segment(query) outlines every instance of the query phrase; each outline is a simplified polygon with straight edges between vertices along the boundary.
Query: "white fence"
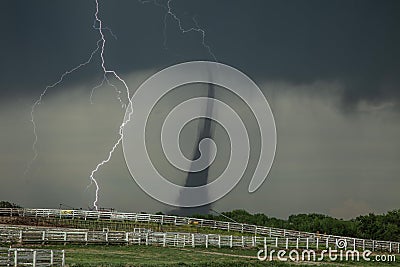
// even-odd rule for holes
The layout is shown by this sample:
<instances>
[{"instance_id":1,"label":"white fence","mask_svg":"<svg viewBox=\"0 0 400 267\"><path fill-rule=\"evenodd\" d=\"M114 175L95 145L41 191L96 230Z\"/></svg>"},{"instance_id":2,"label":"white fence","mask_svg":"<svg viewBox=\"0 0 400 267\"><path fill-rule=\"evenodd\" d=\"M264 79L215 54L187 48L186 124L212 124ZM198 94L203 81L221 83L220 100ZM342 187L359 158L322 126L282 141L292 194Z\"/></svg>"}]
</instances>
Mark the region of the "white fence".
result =
<instances>
[{"instance_id":1,"label":"white fence","mask_svg":"<svg viewBox=\"0 0 400 267\"><path fill-rule=\"evenodd\" d=\"M75 230L43 229L35 230L15 227L0 227L0 243L38 243L42 244L57 243L65 244L69 243L80 244L116 244L139 245L152 245L182 247L195 247L200 246L208 248L209 246L216 247L248 247L265 246L281 248L316 249L337 248L337 240L333 238L324 239L319 237L312 238L308 237L302 237L293 238L286 237L246 236L188 233L160 232L152 232L142 228L135 229L135 232L103 231ZM381 243L372 244L360 239L352 239L352 242L345 242L345 249L365 249L382 250ZM400 253L400 247L399 243L390 242L388 251L394 253ZM376 245L374 249L372 245Z\"/></svg>"},{"instance_id":2,"label":"white fence","mask_svg":"<svg viewBox=\"0 0 400 267\"><path fill-rule=\"evenodd\" d=\"M65 266L65 254L64 250L54 250L36 249L14 248L4 248L0 247L0 266L30 266L34 267L53 266Z\"/></svg>"},{"instance_id":3,"label":"white fence","mask_svg":"<svg viewBox=\"0 0 400 267\"><path fill-rule=\"evenodd\" d=\"M159 215L136 213L112 212L74 210L44 209L0 209L0 216L17 216L32 217L63 218L89 220L112 220L129 221L151 223L178 225L192 225L199 227L245 233L249 233L264 236L256 238L268 238L272 240L278 240L277 242L284 240L286 247L287 240L300 240L298 242L314 242L318 247L322 244L335 245L338 240L345 240L347 245L355 249L368 249L372 251L387 251L400 253L400 243L396 242L372 240L347 237L328 235L297 231L285 229L245 224L194 218L165 215ZM241 242L235 240L234 242Z\"/></svg>"}]
</instances>

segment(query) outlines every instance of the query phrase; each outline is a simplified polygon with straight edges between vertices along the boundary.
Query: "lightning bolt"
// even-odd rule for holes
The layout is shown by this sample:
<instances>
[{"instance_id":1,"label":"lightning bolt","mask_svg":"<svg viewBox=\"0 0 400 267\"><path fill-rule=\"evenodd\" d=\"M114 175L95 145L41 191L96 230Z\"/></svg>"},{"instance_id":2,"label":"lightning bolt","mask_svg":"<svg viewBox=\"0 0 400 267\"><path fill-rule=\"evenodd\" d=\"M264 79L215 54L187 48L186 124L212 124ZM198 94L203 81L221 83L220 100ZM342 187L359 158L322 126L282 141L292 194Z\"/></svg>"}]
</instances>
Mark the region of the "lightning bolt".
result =
<instances>
[{"instance_id":1,"label":"lightning bolt","mask_svg":"<svg viewBox=\"0 0 400 267\"><path fill-rule=\"evenodd\" d=\"M92 99L94 91L106 83L113 88L117 94L117 98L121 104L122 108L126 107L126 104L122 101L121 96L122 92L118 88L118 87L111 83L108 76L112 76L113 77L123 84L129 104L132 104L129 87L126 83L116 72L117 71L107 69L104 56L104 52L106 44L106 38L103 30L107 30L115 39L117 38L113 33L111 29L103 26L103 23L99 16L99 5L98 0L95 0L95 15L94 13L95 20L93 26L94 29L98 31L100 38L97 42L96 48L91 53L88 59L75 67L63 73L56 82L46 87L42 92L39 97L34 103L31 109L31 122L33 127L34 141L32 145L32 149L34 154L33 158L29 162L25 171L25 175L28 173L32 165L38 156L37 144L38 140L37 129L37 124L35 120L35 111L42 102L43 99L49 90L61 84L65 78L65 77L90 63L96 53L100 52L101 66L103 77L101 83L93 88L90 95L90 102L93 103ZM123 128L130 120L133 110L132 105L128 105L129 110L128 115L120 125L118 133L119 137L108 153L106 158L96 165L96 166L91 172L89 177L91 182L89 186L93 184L95 185L95 199L93 203L94 208L98 210L97 201L98 203L98 196L100 187L95 177L95 175L103 165L109 162L115 150L121 142L123 135Z\"/></svg>"},{"instance_id":2,"label":"lightning bolt","mask_svg":"<svg viewBox=\"0 0 400 267\"><path fill-rule=\"evenodd\" d=\"M129 102L128 108L129 108L128 114L127 118L123 121L119 128L119 136L117 140L114 144L111 149L108 153L107 157L99 163L96 166L91 172L90 177L91 183L95 183L95 199L93 205L97 211L98 209L97 203L98 201L99 186L97 180L95 179L95 175L102 166L109 162L115 150L120 144L123 137L123 130L125 126L130 120L133 110L129 88L125 81L113 70L108 70L105 65L104 52L105 47L106 43L106 39L104 34L102 25L103 23L99 16L99 5L98 0L95 0L96 6L95 19L95 23L98 24L97 29L101 37L100 40L100 49L101 67L103 71L103 80L101 84L106 82L116 90L118 94L118 98L120 99L120 95L121 91L118 90L117 87L111 84L107 76L109 74L115 78L122 83L124 88L126 91L127 98Z\"/></svg>"},{"instance_id":3,"label":"lightning bolt","mask_svg":"<svg viewBox=\"0 0 400 267\"><path fill-rule=\"evenodd\" d=\"M215 62L217 62L217 59L210 46L206 41L206 31L200 27L195 17L192 18L194 23L195 27L185 28L182 24L181 20L173 11L171 6L172 0L168 0L166 6L161 4L155 0L138 0L142 4L152 3L155 5L161 7L166 11L163 17L163 34L164 40L163 45L166 50L167 48L167 21L168 17L172 18L176 23L180 32L184 34L192 32L198 32L201 36L201 43L203 47L207 50L208 54L212 57Z\"/></svg>"},{"instance_id":4,"label":"lightning bolt","mask_svg":"<svg viewBox=\"0 0 400 267\"><path fill-rule=\"evenodd\" d=\"M37 158L38 156L37 144L38 140L37 129L37 124L35 121L35 111L37 107L41 104L44 96L46 95L47 91L57 86L62 83L65 77L81 68L86 65L89 64L94 56L98 51L100 47L100 40L97 41L97 46L91 53L88 59L82 63L71 69L64 72L56 82L50 85L46 86L46 87L40 95L38 99L36 100L31 108L30 116L31 118L30 120L32 124L34 137L34 141L32 145L32 148L34 155L33 157L28 164L25 170L24 175L26 175L29 171L32 165Z\"/></svg>"},{"instance_id":5,"label":"lightning bolt","mask_svg":"<svg viewBox=\"0 0 400 267\"><path fill-rule=\"evenodd\" d=\"M195 27L186 28L186 30L182 25L181 19L180 19L172 10L171 4L172 0L168 0L167 5L167 11L164 17L164 45L166 48L167 42L167 37L166 33L167 27L167 19L169 15L174 20L175 20L179 29L182 33L183 34L187 33L194 32L200 33L202 40L202 46L205 48L215 61L217 61L217 60L209 45L206 42L206 34L205 30L200 27L197 21L194 16L192 19L194 21Z\"/></svg>"}]
</instances>

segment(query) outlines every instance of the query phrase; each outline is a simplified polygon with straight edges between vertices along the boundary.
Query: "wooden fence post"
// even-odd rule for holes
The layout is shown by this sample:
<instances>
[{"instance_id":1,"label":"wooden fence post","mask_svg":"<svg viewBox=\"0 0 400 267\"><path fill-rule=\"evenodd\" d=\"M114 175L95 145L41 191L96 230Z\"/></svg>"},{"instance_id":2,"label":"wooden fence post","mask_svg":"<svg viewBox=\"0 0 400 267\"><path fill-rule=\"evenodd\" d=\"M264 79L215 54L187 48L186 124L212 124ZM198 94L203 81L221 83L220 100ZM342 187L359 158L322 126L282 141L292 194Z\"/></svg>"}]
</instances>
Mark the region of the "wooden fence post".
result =
<instances>
[{"instance_id":1,"label":"wooden fence post","mask_svg":"<svg viewBox=\"0 0 400 267\"><path fill-rule=\"evenodd\" d=\"M195 245L195 236L196 235L192 234L192 246L194 249Z\"/></svg>"},{"instance_id":2,"label":"wooden fence post","mask_svg":"<svg viewBox=\"0 0 400 267\"><path fill-rule=\"evenodd\" d=\"M53 266L54 262L54 252L52 249L50 252L50 265Z\"/></svg>"},{"instance_id":3,"label":"wooden fence post","mask_svg":"<svg viewBox=\"0 0 400 267\"><path fill-rule=\"evenodd\" d=\"M37 252L35 249L33 252L32 266L35 267L36 267L36 260Z\"/></svg>"},{"instance_id":4,"label":"wooden fence post","mask_svg":"<svg viewBox=\"0 0 400 267\"><path fill-rule=\"evenodd\" d=\"M208 234L206 234L205 239L205 245L207 249L208 247Z\"/></svg>"},{"instance_id":5,"label":"wooden fence post","mask_svg":"<svg viewBox=\"0 0 400 267\"><path fill-rule=\"evenodd\" d=\"M320 249L319 248L319 239L317 236L316 241L316 250Z\"/></svg>"},{"instance_id":6,"label":"wooden fence post","mask_svg":"<svg viewBox=\"0 0 400 267\"><path fill-rule=\"evenodd\" d=\"M18 252L16 248L14 251L14 266L17 267L18 265Z\"/></svg>"}]
</instances>

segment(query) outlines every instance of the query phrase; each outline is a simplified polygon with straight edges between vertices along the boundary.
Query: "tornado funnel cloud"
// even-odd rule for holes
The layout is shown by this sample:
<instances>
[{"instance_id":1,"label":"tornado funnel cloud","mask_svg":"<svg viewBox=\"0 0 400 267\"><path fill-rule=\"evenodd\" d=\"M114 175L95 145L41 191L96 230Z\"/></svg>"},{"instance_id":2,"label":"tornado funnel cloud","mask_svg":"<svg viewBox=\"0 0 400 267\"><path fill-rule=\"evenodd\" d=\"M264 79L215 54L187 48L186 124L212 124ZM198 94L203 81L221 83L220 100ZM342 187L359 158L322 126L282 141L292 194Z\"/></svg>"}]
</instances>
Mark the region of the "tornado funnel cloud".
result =
<instances>
[{"instance_id":1,"label":"tornado funnel cloud","mask_svg":"<svg viewBox=\"0 0 400 267\"><path fill-rule=\"evenodd\" d=\"M205 117L204 122L199 124L196 143L194 150L193 157L193 161L201 157L201 156L210 157L211 153L211 143L207 142L202 147L200 144L203 140L208 139L212 139L214 131L211 118L213 117L213 101L207 102ZM185 183L185 187L196 187L205 185L208 183L209 173L209 167L201 171L196 171L194 167L191 167L187 175ZM207 204L199 207L185 208L181 208L173 212L180 215L201 214L205 214L209 213L211 208L211 204ZM208 84L208 90L207 97L210 99L214 99L215 95L215 88L213 84ZM199 151L201 146L203 154Z\"/></svg>"}]
</instances>

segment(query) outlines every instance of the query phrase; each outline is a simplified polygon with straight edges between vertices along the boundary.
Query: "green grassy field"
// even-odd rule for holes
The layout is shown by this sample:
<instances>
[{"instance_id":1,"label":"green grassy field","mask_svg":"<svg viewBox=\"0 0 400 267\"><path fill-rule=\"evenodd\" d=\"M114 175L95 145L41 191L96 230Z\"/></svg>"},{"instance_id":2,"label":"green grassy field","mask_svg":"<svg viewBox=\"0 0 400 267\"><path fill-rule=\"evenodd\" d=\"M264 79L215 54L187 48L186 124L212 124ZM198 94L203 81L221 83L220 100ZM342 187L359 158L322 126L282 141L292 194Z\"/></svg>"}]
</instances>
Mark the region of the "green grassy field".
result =
<instances>
[{"instance_id":1,"label":"green grassy field","mask_svg":"<svg viewBox=\"0 0 400 267\"><path fill-rule=\"evenodd\" d=\"M261 262L256 257L258 249L251 249L207 248L167 248L152 246L98 246L92 245L88 246L74 245L66 246L46 246L46 248L63 249L66 251L66 264L71 267L74 266L90 267L101 266L115 267L140 266L146 267L155 266L211 266L219 267L230 266L327 266L400 266L400 262L385 263L369 262L331 262L327 261L314 263L310 262L282 262L275 260L271 262L267 261ZM44 246L36 246L40 249Z\"/></svg>"}]
</instances>

